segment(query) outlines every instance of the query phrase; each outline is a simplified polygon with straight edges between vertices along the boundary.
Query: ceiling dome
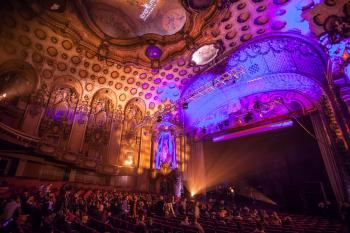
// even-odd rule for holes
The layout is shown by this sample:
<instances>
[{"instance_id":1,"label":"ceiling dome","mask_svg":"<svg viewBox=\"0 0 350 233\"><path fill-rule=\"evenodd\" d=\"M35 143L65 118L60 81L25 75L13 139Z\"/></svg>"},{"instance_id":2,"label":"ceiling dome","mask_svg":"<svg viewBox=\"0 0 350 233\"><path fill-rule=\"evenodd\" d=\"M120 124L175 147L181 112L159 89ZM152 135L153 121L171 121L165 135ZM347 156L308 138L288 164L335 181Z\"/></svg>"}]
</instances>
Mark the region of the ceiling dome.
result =
<instances>
[{"instance_id":1,"label":"ceiling dome","mask_svg":"<svg viewBox=\"0 0 350 233\"><path fill-rule=\"evenodd\" d=\"M110 37L118 39L126 39L141 36L147 34L172 35L180 31L186 22L187 14L185 9L179 1L149 0L139 0L135 1L123 0L82 0L81 8L80 9L83 13L85 20L89 21L99 30L104 34Z\"/></svg>"}]
</instances>

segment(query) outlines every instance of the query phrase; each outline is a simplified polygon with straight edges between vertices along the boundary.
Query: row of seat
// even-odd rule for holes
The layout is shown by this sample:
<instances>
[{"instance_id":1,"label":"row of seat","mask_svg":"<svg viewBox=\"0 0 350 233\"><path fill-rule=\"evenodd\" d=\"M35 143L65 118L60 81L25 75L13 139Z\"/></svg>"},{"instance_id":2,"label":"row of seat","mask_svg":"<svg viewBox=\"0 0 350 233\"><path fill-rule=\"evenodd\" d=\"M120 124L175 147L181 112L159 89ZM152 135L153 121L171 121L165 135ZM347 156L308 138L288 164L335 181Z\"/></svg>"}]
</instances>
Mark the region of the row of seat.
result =
<instances>
[{"instance_id":1,"label":"row of seat","mask_svg":"<svg viewBox=\"0 0 350 233\"><path fill-rule=\"evenodd\" d=\"M336 233L340 231L340 224L332 223L326 219L303 216L293 216L293 225L289 226L284 226L266 225L266 232L271 233ZM106 224L93 218L89 218L89 223L86 225L75 223L73 229L85 233L109 232L114 233L120 233L137 232L138 226L133 223L131 219L125 219L114 217L111 220L111 224ZM255 221L244 220L238 221L234 220L228 221L225 225L215 220L202 217L199 222L207 233L236 233L234 232L248 233L253 232L256 226ZM197 233L198 231L194 226L181 226L180 224L182 217L166 218L159 216L154 216L152 228L154 232L175 233ZM237 222L239 222L240 227L238 227Z\"/></svg>"}]
</instances>

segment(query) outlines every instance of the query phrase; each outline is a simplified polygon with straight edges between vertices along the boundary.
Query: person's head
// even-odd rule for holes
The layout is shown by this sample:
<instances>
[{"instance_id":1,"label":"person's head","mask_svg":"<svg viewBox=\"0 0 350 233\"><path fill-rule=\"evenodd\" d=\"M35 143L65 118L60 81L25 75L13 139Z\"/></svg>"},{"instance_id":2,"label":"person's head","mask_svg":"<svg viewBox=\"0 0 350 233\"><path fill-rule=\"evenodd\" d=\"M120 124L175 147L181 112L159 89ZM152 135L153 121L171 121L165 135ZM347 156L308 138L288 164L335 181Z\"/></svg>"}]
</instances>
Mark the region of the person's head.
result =
<instances>
[{"instance_id":1,"label":"person's head","mask_svg":"<svg viewBox=\"0 0 350 233\"><path fill-rule=\"evenodd\" d=\"M144 223L145 221L145 216L143 215L141 215L139 219L140 223Z\"/></svg>"},{"instance_id":2,"label":"person's head","mask_svg":"<svg viewBox=\"0 0 350 233\"><path fill-rule=\"evenodd\" d=\"M101 213L104 209L104 205L102 204L100 204L98 209Z\"/></svg>"},{"instance_id":3,"label":"person's head","mask_svg":"<svg viewBox=\"0 0 350 233\"><path fill-rule=\"evenodd\" d=\"M185 216L184 219L185 222L188 222L189 221L188 216Z\"/></svg>"},{"instance_id":4,"label":"person's head","mask_svg":"<svg viewBox=\"0 0 350 233\"><path fill-rule=\"evenodd\" d=\"M20 197L17 195L16 194L13 198L13 200L14 200L18 203L22 202L21 201Z\"/></svg>"}]
</instances>

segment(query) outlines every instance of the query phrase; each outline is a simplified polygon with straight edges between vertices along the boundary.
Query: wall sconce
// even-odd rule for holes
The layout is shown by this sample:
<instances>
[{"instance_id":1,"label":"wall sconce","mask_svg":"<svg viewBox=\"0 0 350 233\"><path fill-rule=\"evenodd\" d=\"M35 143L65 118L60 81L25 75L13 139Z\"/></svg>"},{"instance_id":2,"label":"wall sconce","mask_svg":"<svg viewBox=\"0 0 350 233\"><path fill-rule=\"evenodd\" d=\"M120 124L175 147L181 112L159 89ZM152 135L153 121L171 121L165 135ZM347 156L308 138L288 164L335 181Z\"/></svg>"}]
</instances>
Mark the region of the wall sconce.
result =
<instances>
[{"instance_id":1,"label":"wall sconce","mask_svg":"<svg viewBox=\"0 0 350 233\"><path fill-rule=\"evenodd\" d=\"M124 162L124 165L127 166L132 166L133 164L133 156L131 155L130 154Z\"/></svg>"}]
</instances>

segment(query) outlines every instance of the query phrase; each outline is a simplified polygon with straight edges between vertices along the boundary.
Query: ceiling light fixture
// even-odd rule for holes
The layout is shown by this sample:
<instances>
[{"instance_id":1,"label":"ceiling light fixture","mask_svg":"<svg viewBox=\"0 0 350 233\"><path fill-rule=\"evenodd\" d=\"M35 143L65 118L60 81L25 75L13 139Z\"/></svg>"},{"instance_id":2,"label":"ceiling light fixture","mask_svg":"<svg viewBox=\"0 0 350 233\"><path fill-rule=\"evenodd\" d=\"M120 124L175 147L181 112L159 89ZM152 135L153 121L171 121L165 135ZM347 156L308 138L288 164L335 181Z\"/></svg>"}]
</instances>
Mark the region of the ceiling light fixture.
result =
<instances>
[{"instance_id":1,"label":"ceiling light fixture","mask_svg":"<svg viewBox=\"0 0 350 233\"><path fill-rule=\"evenodd\" d=\"M207 64L213 60L214 59L215 59L219 51L219 49L213 44L208 44L210 45L205 45L196 50L192 55L192 56L191 60L197 65L203 65Z\"/></svg>"}]
</instances>

